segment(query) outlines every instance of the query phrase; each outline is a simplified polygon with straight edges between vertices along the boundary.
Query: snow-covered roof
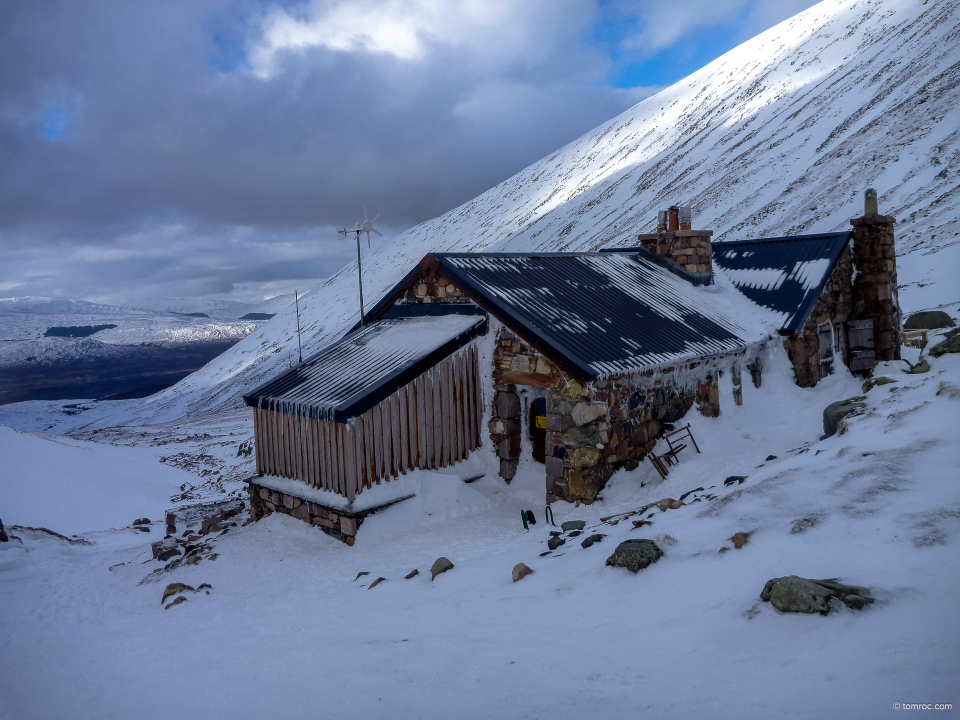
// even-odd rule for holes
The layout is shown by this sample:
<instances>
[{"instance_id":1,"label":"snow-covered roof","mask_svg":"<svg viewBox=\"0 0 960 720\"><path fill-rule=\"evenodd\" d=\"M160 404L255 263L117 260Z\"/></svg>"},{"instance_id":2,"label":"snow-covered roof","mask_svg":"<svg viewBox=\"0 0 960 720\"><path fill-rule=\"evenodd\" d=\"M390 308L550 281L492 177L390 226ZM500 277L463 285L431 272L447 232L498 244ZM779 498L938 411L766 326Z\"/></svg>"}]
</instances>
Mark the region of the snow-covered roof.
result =
<instances>
[{"instance_id":1,"label":"snow-covered roof","mask_svg":"<svg viewBox=\"0 0 960 720\"><path fill-rule=\"evenodd\" d=\"M360 415L483 332L486 321L485 313L464 314L468 309L450 307L450 312L440 315L404 317L377 320L349 334L303 362L244 396L247 405L289 413L343 422Z\"/></svg>"},{"instance_id":2,"label":"snow-covered roof","mask_svg":"<svg viewBox=\"0 0 960 720\"><path fill-rule=\"evenodd\" d=\"M783 315L782 332L795 332L802 328L831 273L841 252L849 240L850 231L719 243L713 243L713 262L746 297L764 307Z\"/></svg>"},{"instance_id":3,"label":"snow-covered roof","mask_svg":"<svg viewBox=\"0 0 960 720\"><path fill-rule=\"evenodd\" d=\"M729 353L769 337L772 329L762 313L729 285L697 286L642 253L611 253L471 254L434 254L443 272L487 310L535 345L541 352L582 379L628 373L702 357Z\"/></svg>"}]
</instances>

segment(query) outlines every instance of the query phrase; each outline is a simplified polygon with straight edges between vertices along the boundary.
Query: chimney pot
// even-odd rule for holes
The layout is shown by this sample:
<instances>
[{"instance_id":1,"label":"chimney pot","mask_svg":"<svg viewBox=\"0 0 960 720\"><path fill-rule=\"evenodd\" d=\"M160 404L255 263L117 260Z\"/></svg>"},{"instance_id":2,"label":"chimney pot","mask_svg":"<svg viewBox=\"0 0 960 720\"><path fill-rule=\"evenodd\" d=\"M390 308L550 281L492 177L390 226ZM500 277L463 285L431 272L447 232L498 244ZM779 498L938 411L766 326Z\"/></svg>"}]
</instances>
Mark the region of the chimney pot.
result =
<instances>
[{"instance_id":1,"label":"chimney pot","mask_svg":"<svg viewBox=\"0 0 960 720\"><path fill-rule=\"evenodd\" d=\"M872 188L868 188L865 192L864 199L865 204L864 211L864 215L868 217L879 215L878 206L878 200L876 190Z\"/></svg>"},{"instance_id":2,"label":"chimney pot","mask_svg":"<svg viewBox=\"0 0 960 720\"><path fill-rule=\"evenodd\" d=\"M672 232L679 230L679 209L676 205L669 208L668 223L667 230Z\"/></svg>"},{"instance_id":3,"label":"chimney pot","mask_svg":"<svg viewBox=\"0 0 960 720\"><path fill-rule=\"evenodd\" d=\"M665 232L667 228L667 211L661 211L658 211L657 218L657 228L656 232L659 233Z\"/></svg>"},{"instance_id":4,"label":"chimney pot","mask_svg":"<svg viewBox=\"0 0 960 720\"><path fill-rule=\"evenodd\" d=\"M679 209L679 228L682 230L692 230L692 208L689 206L681 206Z\"/></svg>"}]
</instances>

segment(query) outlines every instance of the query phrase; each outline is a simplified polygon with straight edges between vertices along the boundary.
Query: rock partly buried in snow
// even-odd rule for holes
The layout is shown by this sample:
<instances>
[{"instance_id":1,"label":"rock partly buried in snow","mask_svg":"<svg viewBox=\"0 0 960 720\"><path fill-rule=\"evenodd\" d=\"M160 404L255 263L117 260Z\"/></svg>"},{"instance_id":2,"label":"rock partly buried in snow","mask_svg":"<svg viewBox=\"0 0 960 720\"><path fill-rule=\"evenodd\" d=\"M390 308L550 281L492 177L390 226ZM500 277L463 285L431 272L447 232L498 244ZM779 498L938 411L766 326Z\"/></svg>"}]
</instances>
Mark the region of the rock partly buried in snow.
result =
<instances>
[{"instance_id":1,"label":"rock partly buried in snow","mask_svg":"<svg viewBox=\"0 0 960 720\"><path fill-rule=\"evenodd\" d=\"M383 581L387 579L383 576L379 577L375 580L369 585L368 590L373 588L379 584Z\"/></svg>"},{"instance_id":2,"label":"rock partly buried in snow","mask_svg":"<svg viewBox=\"0 0 960 720\"><path fill-rule=\"evenodd\" d=\"M660 510L664 512L669 509L678 509L686 505L684 501L671 498L665 498L660 501L658 506Z\"/></svg>"},{"instance_id":3,"label":"rock partly buried in snow","mask_svg":"<svg viewBox=\"0 0 960 720\"><path fill-rule=\"evenodd\" d=\"M571 521L566 521L561 524L561 530L565 532L573 530L583 530L585 526L585 521L581 520L569 520Z\"/></svg>"},{"instance_id":4,"label":"rock partly buried in snow","mask_svg":"<svg viewBox=\"0 0 960 720\"><path fill-rule=\"evenodd\" d=\"M439 557L433 564L431 567L431 582L436 578L436 576L453 568L454 566L450 560L444 557Z\"/></svg>"},{"instance_id":5,"label":"rock partly buried in snow","mask_svg":"<svg viewBox=\"0 0 960 720\"><path fill-rule=\"evenodd\" d=\"M960 353L960 329L956 329L947 333L942 341L929 350L929 354L936 358L948 353Z\"/></svg>"},{"instance_id":6,"label":"rock partly buried in snow","mask_svg":"<svg viewBox=\"0 0 960 720\"><path fill-rule=\"evenodd\" d=\"M602 539L606 536L602 534L593 534L588 537L582 541L581 545L583 548L587 548L598 542L602 541Z\"/></svg>"},{"instance_id":7,"label":"rock partly buried in snow","mask_svg":"<svg viewBox=\"0 0 960 720\"><path fill-rule=\"evenodd\" d=\"M174 606L183 603L187 601L187 597L181 595L176 597L173 601L165 606L164 609L169 609Z\"/></svg>"},{"instance_id":8,"label":"rock partly buried in snow","mask_svg":"<svg viewBox=\"0 0 960 720\"><path fill-rule=\"evenodd\" d=\"M866 407L865 396L857 396L845 400L836 402L829 405L823 410L823 427L825 436L832 436L837 432L840 421L853 413L857 412Z\"/></svg>"},{"instance_id":9,"label":"rock partly buried in snow","mask_svg":"<svg viewBox=\"0 0 960 720\"><path fill-rule=\"evenodd\" d=\"M548 548L553 551L562 545L567 541L565 539L559 536L551 536L548 542Z\"/></svg>"},{"instance_id":10,"label":"rock partly buried in snow","mask_svg":"<svg viewBox=\"0 0 960 720\"><path fill-rule=\"evenodd\" d=\"M928 363L925 359L921 359L916 365L911 365L909 370L905 371L906 374L922 374L926 373L930 371L930 367Z\"/></svg>"},{"instance_id":11,"label":"rock partly buried in snow","mask_svg":"<svg viewBox=\"0 0 960 720\"><path fill-rule=\"evenodd\" d=\"M724 486L730 486L734 484L742 484L747 478L747 476L728 476L724 481Z\"/></svg>"},{"instance_id":12,"label":"rock partly buried in snow","mask_svg":"<svg viewBox=\"0 0 960 720\"><path fill-rule=\"evenodd\" d=\"M646 539L631 539L620 543L612 555L607 558L606 566L623 567L635 573L657 561L663 556L663 552L654 541Z\"/></svg>"},{"instance_id":13,"label":"rock partly buried in snow","mask_svg":"<svg viewBox=\"0 0 960 720\"><path fill-rule=\"evenodd\" d=\"M745 532L736 532L730 539L736 549L741 549L749 540L751 533Z\"/></svg>"},{"instance_id":14,"label":"rock partly buried in snow","mask_svg":"<svg viewBox=\"0 0 960 720\"><path fill-rule=\"evenodd\" d=\"M513 582L517 582L524 577L534 572L530 567L521 562L514 567L512 571L512 578Z\"/></svg>"},{"instance_id":15,"label":"rock partly buried in snow","mask_svg":"<svg viewBox=\"0 0 960 720\"><path fill-rule=\"evenodd\" d=\"M416 569L413 570L405 576L405 579L410 579L418 575L419 573L418 569L414 568Z\"/></svg>"},{"instance_id":16,"label":"rock partly buried in snow","mask_svg":"<svg viewBox=\"0 0 960 720\"><path fill-rule=\"evenodd\" d=\"M0 520L0 542L8 542L9 540L7 533L5 532L2 520Z\"/></svg>"},{"instance_id":17,"label":"rock partly buried in snow","mask_svg":"<svg viewBox=\"0 0 960 720\"><path fill-rule=\"evenodd\" d=\"M867 588L843 585L834 579L816 580L808 579L797 576L787 576L769 580L765 585L760 596L761 600L768 601L782 612L817 613L825 615L832 609L831 600L836 598L852 609L861 609L867 604L874 602Z\"/></svg>"},{"instance_id":18,"label":"rock partly buried in snow","mask_svg":"<svg viewBox=\"0 0 960 720\"><path fill-rule=\"evenodd\" d=\"M165 602L167 598L187 590L191 591L195 591L194 587L179 582L168 584L162 595L161 604Z\"/></svg>"},{"instance_id":19,"label":"rock partly buried in snow","mask_svg":"<svg viewBox=\"0 0 960 720\"><path fill-rule=\"evenodd\" d=\"M148 525L152 522L147 518L140 518L135 520L132 524L134 526Z\"/></svg>"},{"instance_id":20,"label":"rock partly buried in snow","mask_svg":"<svg viewBox=\"0 0 960 720\"><path fill-rule=\"evenodd\" d=\"M896 380L883 376L881 376L874 378L869 378L865 380L862 386L862 391L865 393L869 392L873 387L896 383Z\"/></svg>"},{"instance_id":21,"label":"rock partly buried in snow","mask_svg":"<svg viewBox=\"0 0 960 720\"><path fill-rule=\"evenodd\" d=\"M936 329L951 328L956 326L955 322L945 311L922 311L910 315L905 322L903 326L903 330L918 330L923 329L927 330Z\"/></svg>"}]
</instances>

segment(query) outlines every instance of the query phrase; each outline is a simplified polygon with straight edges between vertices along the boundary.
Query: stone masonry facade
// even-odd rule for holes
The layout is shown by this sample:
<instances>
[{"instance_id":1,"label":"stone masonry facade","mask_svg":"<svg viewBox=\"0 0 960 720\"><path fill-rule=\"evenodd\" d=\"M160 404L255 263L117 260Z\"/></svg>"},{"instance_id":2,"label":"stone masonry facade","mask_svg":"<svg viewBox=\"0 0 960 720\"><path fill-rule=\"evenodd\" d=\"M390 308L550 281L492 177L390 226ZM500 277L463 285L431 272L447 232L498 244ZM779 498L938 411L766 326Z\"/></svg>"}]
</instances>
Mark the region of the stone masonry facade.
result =
<instances>
[{"instance_id":1,"label":"stone masonry facade","mask_svg":"<svg viewBox=\"0 0 960 720\"><path fill-rule=\"evenodd\" d=\"M893 217L871 213L850 221L853 228L853 260L857 273L853 283L853 320L872 319L874 323L874 337L876 361L900 360L901 313L898 300L896 257L894 234L894 225L896 221Z\"/></svg>"},{"instance_id":2,"label":"stone masonry facade","mask_svg":"<svg viewBox=\"0 0 960 720\"><path fill-rule=\"evenodd\" d=\"M853 311L852 255L849 246L841 252L834 270L800 333L783 338L783 345L794 368L797 385L801 387L813 387L821 378L821 365L817 326L831 319L838 332L843 332L843 323L850 319Z\"/></svg>"},{"instance_id":3,"label":"stone masonry facade","mask_svg":"<svg viewBox=\"0 0 960 720\"><path fill-rule=\"evenodd\" d=\"M289 515L318 527L325 533L340 540L348 545L354 544L357 531L365 516L374 511L347 515L300 498L273 490L250 481L247 486L250 497L250 519L256 521L275 512Z\"/></svg>"}]
</instances>

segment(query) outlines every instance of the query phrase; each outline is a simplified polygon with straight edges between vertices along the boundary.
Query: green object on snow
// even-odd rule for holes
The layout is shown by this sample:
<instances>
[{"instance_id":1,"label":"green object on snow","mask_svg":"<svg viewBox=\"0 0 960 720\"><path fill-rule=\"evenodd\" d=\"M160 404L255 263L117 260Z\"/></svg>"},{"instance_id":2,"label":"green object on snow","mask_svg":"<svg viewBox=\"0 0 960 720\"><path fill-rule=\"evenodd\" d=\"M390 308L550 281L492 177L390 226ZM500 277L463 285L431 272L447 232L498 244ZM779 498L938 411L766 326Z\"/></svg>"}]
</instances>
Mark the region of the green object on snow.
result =
<instances>
[{"instance_id":1,"label":"green object on snow","mask_svg":"<svg viewBox=\"0 0 960 720\"><path fill-rule=\"evenodd\" d=\"M528 521L527 523L526 511L521 509L521 517L523 524L525 530L529 530Z\"/></svg>"},{"instance_id":2,"label":"green object on snow","mask_svg":"<svg viewBox=\"0 0 960 720\"><path fill-rule=\"evenodd\" d=\"M556 525L553 518L553 514L551 506L547 505L545 508L545 522L555 527Z\"/></svg>"}]
</instances>

